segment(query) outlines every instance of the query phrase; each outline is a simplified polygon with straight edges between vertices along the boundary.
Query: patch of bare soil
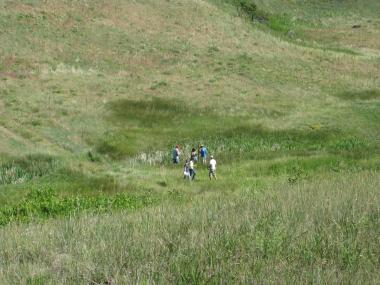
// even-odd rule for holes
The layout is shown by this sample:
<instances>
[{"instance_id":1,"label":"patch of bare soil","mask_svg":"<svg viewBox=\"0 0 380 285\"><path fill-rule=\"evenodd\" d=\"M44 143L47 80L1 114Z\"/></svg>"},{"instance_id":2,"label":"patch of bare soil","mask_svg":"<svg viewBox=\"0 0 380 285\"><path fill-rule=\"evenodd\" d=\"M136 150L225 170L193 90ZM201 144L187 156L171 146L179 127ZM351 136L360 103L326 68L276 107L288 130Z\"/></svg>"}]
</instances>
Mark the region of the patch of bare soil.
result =
<instances>
[{"instance_id":1,"label":"patch of bare soil","mask_svg":"<svg viewBox=\"0 0 380 285\"><path fill-rule=\"evenodd\" d=\"M13 72L0 72L0 79L5 78L18 78L18 77L17 73Z\"/></svg>"}]
</instances>

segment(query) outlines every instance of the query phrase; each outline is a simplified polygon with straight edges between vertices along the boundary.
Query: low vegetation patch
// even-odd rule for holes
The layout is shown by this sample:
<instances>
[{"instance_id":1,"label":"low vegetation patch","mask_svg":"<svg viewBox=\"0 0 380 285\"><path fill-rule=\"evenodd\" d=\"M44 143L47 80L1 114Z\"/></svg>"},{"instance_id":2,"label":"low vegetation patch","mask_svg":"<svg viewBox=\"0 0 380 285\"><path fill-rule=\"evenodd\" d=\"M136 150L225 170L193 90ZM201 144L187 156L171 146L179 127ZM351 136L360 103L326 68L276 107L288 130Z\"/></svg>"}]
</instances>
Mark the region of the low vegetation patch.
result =
<instances>
[{"instance_id":1,"label":"low vegetation patch","mask_svg":"<svg viewBox=\"0 0 380 285\"><path fill-rule=\"evenodd\" d=\"M289 16L285 14L279 14L279 15L268 12L261 9L251 0L234 0L233 3L236 7L239 15L244 16L248 18L254 22L258 22L263 24L272 30L279 33L284 34L288 33L292 27L292 23Z\"/></svg>"},{"instance_id":2,"label":"low vegetation patch","mask_svg":"<svg viewBox=\"0 0 380 285\"><path fill-rule=\"evenodd\" d=\"M34 178L41 177L50 173L58 167L58 160L50 156L44 155L29 155L22 158L7 159L7 161L0 163L0 185L9 184L16 184L23 183L30 180Z\"/></svg>"},{"instance_id":3,"label":"low vegetation patch","mask_svg":"<svg viewBox=\"0 0 380 285\"><path fill-rule=\"evenodd\" d=\"M14 222L28 222L32 220L36 220L71 215L86 211L87 212L99 213L108 212L112 210L129 209L135 209L155 203L158 199L148 195L140 195L118 194L113 196L105 195L99 195L91 197L79 196L75 195L68 197L60 197L56 189L51 186L39 186L31 191L19 204L12 206L0 208L0 225L5 225Z\"/></svg>"}]
</instances>

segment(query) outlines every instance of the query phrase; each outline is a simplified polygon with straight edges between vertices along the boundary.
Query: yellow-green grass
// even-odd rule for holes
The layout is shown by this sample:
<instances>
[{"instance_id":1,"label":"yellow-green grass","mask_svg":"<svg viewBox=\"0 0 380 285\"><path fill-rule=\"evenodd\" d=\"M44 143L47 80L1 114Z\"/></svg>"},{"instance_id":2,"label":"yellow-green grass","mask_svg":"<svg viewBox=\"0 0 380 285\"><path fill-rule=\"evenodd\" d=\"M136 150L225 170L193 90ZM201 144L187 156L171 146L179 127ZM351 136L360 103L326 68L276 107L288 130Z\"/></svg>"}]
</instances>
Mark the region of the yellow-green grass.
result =
<instances>
[{"instance_id":1,"label":"yellow-green grass","mask_svg":"<svg viewBox=\"0 0 380 285\"><path fill-rule=\"evenodd\" d=\"M221 1L136 1L112 1L106 4L101 1L93 1L89 4L73 2L7 1L1 3L0 91L1 125L0 132L2 160L6 165L31 153L40 153L57 158L62 164L60 168L41 178L33 177L21 185L2 185L2 200L4 204L14 204L16 197L23 197L33 185L52 184L64 193L80 193L96 184L87 181L102 179L111 172L117 184L124 185L120 190L128 190L124 180L138 180L156 172L159 163L170 161L170 150L176 142L182 144L186 153L198 143L205 143L227 169L231 159L273 160L277 158L310 157L330 157L335 161L346 161L351 156L365 168L375 167L367 158L377 159L380 132L377 122L379 111L378 97L379 83L378 49L371 43L372 52L355 55L320 47L329 42L326 38L319 38L316 44L304 45L293 39L278 35L237 16L235 7L227 1L225 6ZM264 3L257 1L258 7L276 16L285 11L288 16L299 16L303 21L292 24L299 30L311 29L303 39L318 33L325 26L313 18L311 12L321 15L321 20L349 25L356 18L373 19L373 30L379 32L372 13L377 4L367 5L367 9L354 10L351 1L333 9L340 17L326 14L314 4L296 3L303 15L290 9L294 3L272 1ZM374 38L363 34L362 38L352 38L353 43L364 44L372 42ZM126 169L128 173L142 172L142 175L127 175L112 169ZM145 169L145 163L154 163L153 168Z\"/></svg>"},{"instance_id":2,"label":"yellow-green grass","mask_svg":"<svg viewBox=\"0 0 380 285\"><path fill-rule=\"evenodd\" d=\"M321 48L330 41L323 36L310 45L304 45L293 39L278 35L238 17L235 8L230 2L214 1L112 1L106 4L99 0L88 3L52 1L5 1L1 3L0 92L1 127L0 132L0 153L12 158L33 153L42 153L60 158L68 168L93 176L103 175L109 168L108 163L122 165L146 154L150 156L157 152L169 157L170 148L177 143L183 144L188 148L201 142L208 144L211 151L223 156L229 152L252 152L252 147L243 147L248 143L258 144L263 140L269 153L284 143L292 145L291 153L264 154L270 157L308 153L317 154L332 153L331 145L337 145L345 151L353 151L344 146L347 141L359 142L361 153L377 153L380 132L377 122L379 110L379 50L373 42L378 37L365 34L352 38L353 44L371 47L371 53L361 52L357 55ZM372 14L378 4L370 1L360 9L351 1L340 4L323 4L316 9L316 2L258 1L258 7L276 16L282 12L303 18L301 22L295 21L292 25L301 32L309 29L302 39L308 40L325 28L324 21L349 26L357 18L369 20L374 33L378 33L376 18ZM324 13L326 6L339 16ZM321 22L316 21L314 15L320 15ZM264 156L255 150L254 156ZM294 4L299 8L298 12L293 10ZM245 131L249 134L238 139ZM329 35L341 36L333 31ZM304 138L315 132L308 140ZM349 47L342 42L343 49Z\"/></svg>"},{"instance_id":3,"label":"yellow-green grass","mask_svg":"<svg viewBox=\"0 0 380 285\"><path fill-rule=\"evenodd\" d=\"M208 107L227 116L246 115L256 124L262 124L273 129L296 129L308 124L319 124L347 129L347 125L339 117L351 113L351 103L336 99L333 95L348 92L378 89L378 65L373 57L368 55L355 56L305 47L290 43L252 27L249 23L206 2L168 2L161 3L154 1L120 3L116 1L106 5L95 1L88 7L83 4L73 2L62 4L53 1L46 5L37 1L27 4L4 2L2 11L4 32L2 36L2 73L7 74L15 73L18 79L5 75L1 83L4 127L25 139L17 138L18 143L24 144L26 149L41 148L74 152L91 146L85 140L102 136L105 131L112 130L112 125L104 121L107 103L116 99L133 99L142 100L157 97L181 101L199 107ZM356 115L348 123L355 131L359 128Z\"/></svg>"},{"instance_id":4,"label":"yellow-green grass","mask_svg":"<svg viewBox=\"0 0 380 285\"><path fill-rule=\"evenodd\" d=\"M238 192L225 191L217 192L208 191L200 195L195 195L185 203L165 202L161 205L144 209L134 213L125 212L109 215L86 215L48 221L42 224L22 225L10 225L0 229L0 283L5 284L74 284L177 283L186 284L222 283L376 283L379 279L379 231L380 199L379 194L380 180L377 172L365 172L318 176L309 181L293 184L280 183L275 186L265 187L258 185L243 188ZM241 177L235 176L233 180L239 182Z\"/></svg>"},{"instance_id":5,"label":"yellow-green grass","mask_svg":"<svg viewBox=\"0 0 380 285\"><path fill-rule=\"evenodd\" d=\"M361 4L356 1L256 1L260 12L270 16L266 22L250 21L239 14L232 1L213 0L207 1L148 0L128 1L21 1L0 1L0 214L12 223L1 229L0 283L104 283L111 279L118 282L201 283L239 282L243 283L372 282L378 280L378 241L372 237L378 233L378 202L380 138L380 32L377 1L367 0ZM182 179L182 163L198 143L204 143L218 160L218 181L209 182L207 167L197 164L197 176L193 183ZM120 197L142 197L135 213L114 211L123 207L103 206L116 201ZM181 166L172 166L171 151L176 143L182 146ZM53 192L52 200L38 202L33 193L42 189ZM99 238L100 248L91 243L87 232ZM236 230L250 224L254 225L241 234ZM13 268L20 268L18 277L12 273ZM269 222L261 228L254 228L263 221ZM342 214L351 224L343 225ZM215 222L206 219L208 214L215 218ZM147 196L152 203L142 203ZM47 231L55 238L49 241Z\"/></svg>"}]
</instances>

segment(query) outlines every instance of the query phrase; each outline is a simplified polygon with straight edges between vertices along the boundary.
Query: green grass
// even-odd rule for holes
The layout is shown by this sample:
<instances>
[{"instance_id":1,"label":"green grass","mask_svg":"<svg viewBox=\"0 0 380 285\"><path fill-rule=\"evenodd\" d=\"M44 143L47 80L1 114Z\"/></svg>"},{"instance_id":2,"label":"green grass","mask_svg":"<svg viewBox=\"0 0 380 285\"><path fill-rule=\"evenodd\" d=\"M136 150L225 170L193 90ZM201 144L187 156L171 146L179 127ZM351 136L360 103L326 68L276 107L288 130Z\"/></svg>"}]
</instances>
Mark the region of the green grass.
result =
<instances>
[{"instance_id":1,"label":"green grass","mask_svg":"<svg viewBox=\"0 0 380 285\"><path fill-rule=\"evenodd\" d=\"M112 196L101 194L91 197L79 196L59 197L55 187L52 185L45 186L39 185L35 188L18 204L13 206L3 207L0 211L0 227L12 223L20 222L24 223L49 218L56 218L62 216L67 216L85 212L101 213L119 209L129 209L133 210L157 203L158 198L151 195L133 195L119 194ZM97 183L96 187L99 187L99 183Z\"/></svg>"},{"instance_id":2,"label":"green grass","mask_svg":"<svg viewBox=\"0 0 380 285\"><path fill-rule=\"evenodd\" d=\"M70 283L85 284L89 282L104 283L108 282L121 283L149 282L160 283L216 283L223 282L234 283L279 282L312 283L316 282L331 283L370 283L378 279L379 251L379 178L375 172L362 172L356 174L328 175L321 179L317 177L309 182L286 185L280 184L276 187L251 187L234 194L228 191L195 197L185 205L168 202L159 206L132 213L125 212L111 215L88 215L60 220L52 220L42 224L26 225L13 225L0 229L1 244L0 253L3 268L0 277L1 283L22 283L43 280L44 284ZM17 266L18 274L12 274Z\"/></svg>"},{"instance_id":3,"label":"green grass","mask_svg":"<svg viewBox=\"0 0 380 285\"><path fill-rule=\"evenodd\" d=\"M380 117L379 74L380 38L379 5L376 0L346 1L257 0L254 15L244 15L232 0L182 1L103 1L0 1L0 224L0 284L113 283L376 283L378 279L378 209ZM209 182L207 167L198 163L196 180L191 182L182 179L182 162L199 143L205 144L218 161L218 180ZM181 166L172 166L171 151L175 144L182 145Z\"/></svg>"},{"instance_id":4,"label":"green grass","mask_svg":"<svg viewBox=\"0 0 380 285\"><path fill-rule=\"evenodd\" d=\"M37 177L41 177L48 174L56 168L58 167L58 161L52 157L41 155L29 155L24 158L18 158L12 159L8 158L6 162L2 162L0 165L0 185L9 184L14 184L23 183Z\"/></svg>"}]
</instances>

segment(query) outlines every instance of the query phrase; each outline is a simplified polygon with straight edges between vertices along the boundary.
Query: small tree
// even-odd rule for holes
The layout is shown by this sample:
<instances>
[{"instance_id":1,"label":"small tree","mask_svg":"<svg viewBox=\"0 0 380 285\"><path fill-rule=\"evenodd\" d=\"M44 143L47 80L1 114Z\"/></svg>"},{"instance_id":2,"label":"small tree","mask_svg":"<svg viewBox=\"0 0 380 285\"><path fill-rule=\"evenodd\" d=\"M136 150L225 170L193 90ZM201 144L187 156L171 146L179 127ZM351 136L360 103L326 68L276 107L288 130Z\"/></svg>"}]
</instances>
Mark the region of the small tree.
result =
<instances>
[{"instance_id":1,"label":"small tree","mask_svg":"<svg viewBox=\"0 0 380 285\"><path fill-rule=\"evenodd\" d=\"M256 18L255 17L257 10L257 5L251 0L234 0L236 1L236 5L238 9L239 13L243 13L247 15L252 21Z\"/></svg>"}]
</instances>

